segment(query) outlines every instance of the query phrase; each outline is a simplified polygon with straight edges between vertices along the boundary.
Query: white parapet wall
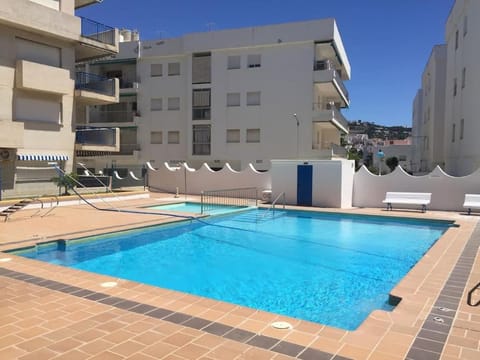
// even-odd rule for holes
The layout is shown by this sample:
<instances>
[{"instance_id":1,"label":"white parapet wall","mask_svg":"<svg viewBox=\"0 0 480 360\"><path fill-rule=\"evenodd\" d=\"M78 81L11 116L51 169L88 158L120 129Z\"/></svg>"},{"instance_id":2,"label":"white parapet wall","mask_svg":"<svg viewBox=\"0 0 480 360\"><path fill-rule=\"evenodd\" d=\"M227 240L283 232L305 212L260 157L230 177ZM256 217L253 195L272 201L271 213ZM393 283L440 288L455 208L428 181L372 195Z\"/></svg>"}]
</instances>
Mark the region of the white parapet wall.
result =
<instances>
[{"instance_id":1,"label":"white parapet wall","mask_svg":"<svg viewBox=\"0 0 480 360\"><path fill-rule=\"evenodd\" d=\"M174 193L178 190L179 193L185 194L199 194L203 191L210 190L228 189L254 187L259 190L258 196L261 197L261 191L267 189L271 189L271 176L269 172L260 172L255 170L251 165L241 171L236 171L232 169L228 163L219 171L213 171L206 163L198 170L191 169L186 163L176 167L171 167L166 162L156 170L148 163L148 182L149 186L152 190L156 190Z\"/></svg>"},{"instance_id":2,"label":"white parapet wall","mask_svg":"<svg viewBox=\"0 0 480 360\"><path fill-rule=\"evenodd\" d=\"M394 192L415 192L432 193L431 202L427 209L435 210L456 211L462 211L465 194L469 193L476 194L480 194L480 169L467 176L461 177L456 177L446 174L438 165L431 173L423 176L412 176L405 172L401 167L397 167L392 173L380 176L370 173L364 166L355 174L353 190L353 206L360 207L369 207L378 208L384 206L382 202L387 191Z\"/></svg>"},{"instance_id":3,"label":"white parapet wall","mask_svg":"<svg viewBox=\"0 0 480 360\"><path fill-rule=\"evenodd\" d=\"M332 208L348 208L352 207L352 195L354 175L354 161L348 160L340 159L338 160L310 160L306 161L290 160L272 160L272 167L270 171L272 178L272 199L285 192L286 204L296 205L300 203L297 198L297 189L298 179L297 170L300 165L312 165L312 189L311 200L312 206Z\"/></svg>"}]
</instances>

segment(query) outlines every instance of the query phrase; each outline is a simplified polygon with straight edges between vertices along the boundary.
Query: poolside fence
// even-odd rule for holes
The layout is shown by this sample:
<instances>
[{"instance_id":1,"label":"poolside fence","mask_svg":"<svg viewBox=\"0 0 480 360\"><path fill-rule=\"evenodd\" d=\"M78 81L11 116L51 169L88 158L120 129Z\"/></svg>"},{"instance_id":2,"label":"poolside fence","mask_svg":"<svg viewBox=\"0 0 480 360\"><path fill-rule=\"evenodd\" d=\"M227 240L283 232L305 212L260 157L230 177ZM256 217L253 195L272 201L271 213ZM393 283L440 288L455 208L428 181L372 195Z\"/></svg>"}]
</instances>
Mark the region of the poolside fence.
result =
<instances>
[{"instance_id":1,"label":"poolside fence","mask_svg":"<svg viewBox=\"0 0 480 360\"><path fill-rule=\"evenodd\" d=\"M223 206L227 206L246 207L257 206L258 200L257 201L258 195L257 188L253 187L249 187L247 188L227 189L204 191L201 192L201 213L203 214Z\"/></svg>"}]
</instances>

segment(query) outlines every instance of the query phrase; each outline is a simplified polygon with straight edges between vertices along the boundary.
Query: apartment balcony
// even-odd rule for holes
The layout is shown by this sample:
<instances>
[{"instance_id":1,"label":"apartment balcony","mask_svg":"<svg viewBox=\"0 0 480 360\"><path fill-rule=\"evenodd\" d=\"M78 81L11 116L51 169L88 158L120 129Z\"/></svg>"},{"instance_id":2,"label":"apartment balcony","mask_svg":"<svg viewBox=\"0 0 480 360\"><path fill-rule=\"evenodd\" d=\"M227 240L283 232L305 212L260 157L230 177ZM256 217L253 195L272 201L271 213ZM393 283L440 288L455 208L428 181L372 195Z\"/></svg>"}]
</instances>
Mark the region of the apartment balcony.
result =
<instances>
[{"instance_id":1,"label":"apartment balcony","mask_svg":"<svg viewBox=\"0 0 480 360\"><path fill-rule=\"evenodd\" d=\"M115 152L120 150L120 128L85 128L85 129L76 129L75 151L82 151Z\"/></svg>"},{"instance_id":2,"label":"apartment balcony","mask_svg":"<svg viewBox=\"0 0 480 360\"><path fill-rule=\"evenodd\" d=\"M80 16L81 24L81 32L79 41L76 46L76 51L75 53L77 62L90 60L116 54L119 52L119 33L117 29Z\"/></svg>"},{"instance_id":3,"label":"apartment balcony","mask_svg":"<svg viewBox=\"0 0 480 360\"><path fill-rule=\"evenodd\" d=\"M87 6L92 5L98 3L100 3L104 0L75 0L75 9L78 9Z\"/></svg>"},{"instance_id":4,"label":"apartment balcony","mask_svg":"<svg viewBox=\"0 0 480 360\"><path fill-rule=\"evenodd\" d=\"M313 66L314 76L314 83L317 91L326 97L339 100L342 107L348 107L350 102L349 98L349 94L343 82L340 72L336 70L332 61L328 60L324 60L320 61L316 61Z\"/></svg>"},{"instance_id":5,"label":"apartment balcony","mask_svg":"<svg viewBox=\"0 0 480 360\"><path fill-rule=\"evenodd\" d=\"M135 81L120 79L120 95L135 95L138 93L139 87L139 81Z\"/></svg>"},{"instance_id":6,"label":"apartment balcony","mask_svg":"<svg viewBox=\"0 0 480 360\"><path fill-rule=\"evenodd\" d=\"M0 24L10 27L51 38L60 39L64 41L71 42L78 41L78 37L80 26L80 19L72 15L59 11L58 6L58 1L42 1L41 3L28 0L2 0L0 12Z\"/></svg>"},{"instance_id":7,"label":"apartment balcony","mask_svg":"<svg viewBox=\"0 0 480 360\"><path fill-rule=\"evenodd\" d=\"M320 144L313 144L312 148L313 150L313 157L319 159L331 160L332 159L346 159L348 155L346 149L339 145L334 143L329 142L325 142Z\"/></svg>"},{"instance_id":8,"label":"apartment balcony","mask_svg":"<svg viewBox=\"0 0 480 360\"><path fill-rule=\"evenodd\" d=\"M24 60L17 60L16 65L15 82L16 80L16 88L25 90L41 92L58 95L65 95L72 94L73 90L73 80L70 79L70 71L65 69L41 64ZM44 80L48 78L48 82Z\"/></svg>"},{"instance_id":9,"label":"apartment balcony","mask_svg":"<svg viewBox=\"0 0 480 360\"><path fill-rule=\"evenodd\" d=\"M137 111L106 111L96 110L92 109L89 114L89 124L98 124L103 123L107 124L118 123L134 123L136 119L141 114Z\"/></svg>"},{"instance_id":10,"label":"apartment balcony","mask_svg":"<svg viewBox=\"0 0 480 360\"><path fill-rule=\"evenodd\" d=\"M121 143L119 152L113 155L133 156L138 157L139 152L141 151L141 147L140 144L122 144Z\"/></svg>"},{"instance_id":11,"label":"apartment balcony","mask_svg":"<svg viewBox=\"0 0 480 360\"><path fill-rule=\"evenodd\" d=\"M349 130L348 122L339 109L338 109L333 105L327 104L325 107L323 104L313 103L313 114L312 121L315 123L324 123L329 124L337 129L344 134L348 134Z\"/></svg>"},{"instance_id":12,"label":"apartment balcony","mask_svg":"<svg viewBox=\"0 0 480 360\"><path fill-rule=\"evenodd\" d=\"M119 102L119 83L118 79L109 79L105 77L93 74L82 72L77 72L75 82L75 96L77 100L86 105L97 105L117 103Z\"/></svg>"}]
</instances>

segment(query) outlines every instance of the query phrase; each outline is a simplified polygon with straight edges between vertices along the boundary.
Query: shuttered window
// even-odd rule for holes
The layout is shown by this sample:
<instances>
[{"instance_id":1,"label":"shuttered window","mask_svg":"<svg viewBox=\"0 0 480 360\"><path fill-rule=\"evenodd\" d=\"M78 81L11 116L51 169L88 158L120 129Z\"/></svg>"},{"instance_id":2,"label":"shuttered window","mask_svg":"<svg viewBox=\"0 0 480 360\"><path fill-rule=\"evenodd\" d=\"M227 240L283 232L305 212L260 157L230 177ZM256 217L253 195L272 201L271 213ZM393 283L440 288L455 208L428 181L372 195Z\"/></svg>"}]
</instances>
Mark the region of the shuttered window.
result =
<instances>
[{"instance_id":1,"label":"shuttered window","mask_svg":"<svg viewBox=\"0 0 480 360\"><path fill-rule=\"evenodd\" d=\"M205 54L194 54L192 60L192 83L194 84L211 83L211 56L209 52Z\"/></svg>"},{"instance_id":2,"label":"shuttered window","mask_svg":"<svg viewBox=\"0 0 480 360\"><path fill-rule=\"evenodd\" d=\"M152 131L150 134L150 143L153 144L162 144L163 142L163 135L162 131Z\"/></svg>"},{"instance_id":3,"label":"shuttered window","mask_svg":"<svg viewBox=\"0 0 480 360\"><path fill-rule=\"evenodd\" d=\"M159 77L163 75L163 68L162 64L151 64L151 77Z\"/></svg>"},{"instance_id":4,"label":"shuttered window","mask_svg":"<svg viewBox=\"0 0 480 360\"><path fill-rule=\"evenodd\" d=\"M227 106L229 107L240 106L240 93L227 93Z\"/></svg>"},{"instance_id":5,"label":"shuttered window","mask_svg":"<svg viewBox=\"0 0 480 360\"><path fill-rule=\"evenodd\" d=\"M240 69L241 67L241 57L236 55L234 56L228 56L228 60L227 69Z\"/></svg>"},{"instance_id":6,"label":"shuttered window","mask_svg":"<svg viewBox=\"0 0 480 360\"><path fill-rule=\"evenodd\" d=\"M178 62L174 62L176 63L168 63L168 76L173 76L180 75L180 63Z\"/></svg>"},{"instance_id":7,"label":"shuttered window","mask_svg":"<svg viewBox=\"0 0 480 360\"><path fill-rule=\"evenodd\" d=\"M240 141L240 129L227 129L227 137L226 142L229 143L239 143Z\"/></svg>"},{"instance_id":8,"label":"shuttered window","mask_svg":"<svg viewBox=\"0 0 480 360\"><path fill-rule=\"evenodd\" d=\"M246 142L249 143L259 143L260 141L260 129L247 129L246 132Z\"/></svg>"},{"instance_id":9,"label":"shuttered window","mask_svg":"<svg viewBox=\"0 0 480 360\"><path fill-rule=\"evenodd\" d=\"M251 106L260 105L261 101L260 99L261 97L261 93L259 92L247 92L247 106Z\"/></svg>"}]
</instances>

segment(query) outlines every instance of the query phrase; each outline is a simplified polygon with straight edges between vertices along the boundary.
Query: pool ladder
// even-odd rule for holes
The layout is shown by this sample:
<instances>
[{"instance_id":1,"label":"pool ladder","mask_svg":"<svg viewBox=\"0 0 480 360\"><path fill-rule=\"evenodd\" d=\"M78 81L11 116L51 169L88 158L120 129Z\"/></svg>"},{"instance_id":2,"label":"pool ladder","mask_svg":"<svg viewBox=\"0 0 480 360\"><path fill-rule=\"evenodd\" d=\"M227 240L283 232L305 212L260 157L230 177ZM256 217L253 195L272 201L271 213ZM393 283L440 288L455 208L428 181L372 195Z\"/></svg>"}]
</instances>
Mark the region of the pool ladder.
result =
<instances>
[{"instance_id":1,"label":"pool ladder","mask_svg":"<svg viewBox=\"0 0 480 360\"><path fill-rule=\"evenodd\" d=\"M263 216L264 217L265 217L269 214L270 210L272 213L272 217L274 217L275 213L275 207L278 201L282 198L283 202L283 209L285 209L286 203L286 196L285 192L282 192L274 199L271 205L267 210Z\"/></svg>"},{"instance_id":2,"label":"pool ladder","mask_svg":"<svg viewBox=\"0 0 480 360\"><path fill-rule=\"evenodd\" d=\"M470 306L475 307L480 305L480 300L479 300L475 303L473 303L472 297L475 292L480 289L480 282L479 282L469 291L467 300L467 304Z\"/></svg>"}]
</instances>

